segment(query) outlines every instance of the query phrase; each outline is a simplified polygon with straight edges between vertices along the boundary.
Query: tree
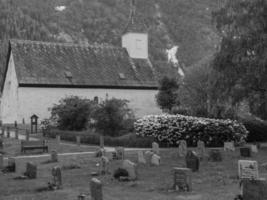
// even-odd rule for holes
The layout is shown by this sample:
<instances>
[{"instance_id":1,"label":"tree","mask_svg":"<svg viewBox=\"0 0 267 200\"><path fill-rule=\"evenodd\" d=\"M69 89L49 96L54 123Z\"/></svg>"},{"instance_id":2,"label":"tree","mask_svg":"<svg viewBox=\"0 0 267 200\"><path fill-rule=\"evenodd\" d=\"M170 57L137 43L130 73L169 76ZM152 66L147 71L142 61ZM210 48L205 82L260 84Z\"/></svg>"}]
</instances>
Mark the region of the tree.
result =
<instances>
[{"instance_id":1,"label":"tree","mask_svg":"<svg viewBox=\"0 0 267 200\"><path fill-rule=\"evenodd\" d=\"M249 101L251 112L256 115L264 119L267 119L267 104L266 100L267 96L267 25L267 0L228 0L223 8L213 13L213 18L216 23L216 27L221 37L221 43L220 48L216 54L212 64L212 71L209 82L210 86L210 99L213 103L212 104L220 107L229 104L233 106L244 100Z\"/></svg>"},{"instance_id":2,"label":"tree","mask_svg":"<svg viewBox=\"0 0 267 200\"><path fill-rule=\"evenodd\" d=\"M173 78L163 77L160 81L159 90L157 96L156 94L156 99L158 106L163 110L167 110L169 113L173 107L174 106L178 104L179 104L177 100L178 96L178 92L179 86L175 78Z\"/></svg>"}]
</instances>

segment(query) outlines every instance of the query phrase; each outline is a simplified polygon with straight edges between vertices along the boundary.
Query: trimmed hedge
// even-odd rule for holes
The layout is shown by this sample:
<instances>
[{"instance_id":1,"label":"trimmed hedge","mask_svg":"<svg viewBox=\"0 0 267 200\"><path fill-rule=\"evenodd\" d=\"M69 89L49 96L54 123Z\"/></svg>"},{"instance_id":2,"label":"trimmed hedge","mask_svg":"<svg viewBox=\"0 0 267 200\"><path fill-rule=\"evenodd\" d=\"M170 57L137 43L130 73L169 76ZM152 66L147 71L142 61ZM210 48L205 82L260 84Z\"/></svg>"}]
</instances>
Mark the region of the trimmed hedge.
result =
<instances>
[{"instance_id":1,"label":"trimmed hedge","mask_svg":"<svg viewBox=\"0 0 267 200\"><path fill-rule=\"evenodd\" d=\"M137 135L133 133L129 133L129 134L118 137L116 137L104 136L104 142L105 146L117 146L130 147L151 148L151 143L152 145L153 139L151 138L145 138L138 136ZM49 130L51 131L45 135L52 138L56 138L56 135L60 135L62 140L73 142L76 142L76 136L81 136L81 143L95 145L99 145L100 137L97 133L90 131L80 131L82 132L75 131L71 131L53 130Z\"/></svg>"},{"instance_id":2,"label":"trimmed hedge","mask_svg":"<svg viewBox=\"0 0 267 200\"><path fill-rule=\"evenodd\" d=\"M204 141L207 146L215 146L217 147L222 146L225 141L233 141L238 144L242 142L246 139L248 132L242 123L236 121L228 120L222 120L205 118L201 118L189 116L179 115L170 115L165 114L161 115L152 115L146 116L136 121L134 125L137 135L145 137L149 136L154 138L157 142L164 142L174 146L178 145L178 140L186 140L189 146L195 146L198 140Z\"/></svg>"},{"instance_id":3,"label":"trimmed hedge","mask_svg":"<svg viewBox=\"0 0 267 200\"><path fill-rule=\"evenodd\" d=\"M267 122L265 121L259 120L254 118L250 118L248 119L243 119L242 121L244 125L249 132L247 139L248 142L266 142L267 140Z\"/></svg>"}]
</instances>

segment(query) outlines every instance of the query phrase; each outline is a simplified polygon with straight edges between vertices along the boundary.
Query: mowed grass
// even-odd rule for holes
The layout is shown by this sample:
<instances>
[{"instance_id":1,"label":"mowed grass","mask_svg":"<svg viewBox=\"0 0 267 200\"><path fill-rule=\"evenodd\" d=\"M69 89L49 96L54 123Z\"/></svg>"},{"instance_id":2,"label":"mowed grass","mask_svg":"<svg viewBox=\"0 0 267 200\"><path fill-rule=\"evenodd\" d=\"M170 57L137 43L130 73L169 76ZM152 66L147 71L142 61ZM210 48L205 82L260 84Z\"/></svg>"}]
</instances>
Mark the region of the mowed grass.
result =
<instances>
[{"instance_id":1,"label":"mowed grass","mask_svg":"<svg viewBox=\"0 0 267 200\"><path fill-rule=\"evenodd\" d=\"M103 182L103 188L104 200L186 200L194 200L198 199L205 200L228 200L233 199L235 195L239 193L239 181L237 178L237 161L244 158L240 158L238 149L233 153L223 153L223 162L210 162L205 159L201 162L199 172L194 172L192 177L193 185L193 192L187 193L182 193L170 191L173 183L172 167L185 167L185 163L183 158L179 158L177 154L177 149L162 149L160 153L161 155L161 165L157 167L156 166L138 165L138 180L134 182L119 182L113 179L112 175L115 169L121 166L121 161L111 161L110 166L110 171L112 174L97 177ZM90 173L98 170L96 165L99 159L94 157L92 153L87 155L63 156L59 156L59 163L45 163L50 157L34 158L24 158L16 159L17 167L17 172L13 174L4 174L0 173L0 200L6 200L76 200L78 195L82 193L87 195L87 200L91 199L89 183L91 178ZM51 172L51 168L57 165L66 168L73 166L78 166L81 168L62 170L63 184L63 189L55 191L46 191L47 183L52 180ZM25 167L27 161L32 161L38 165L38 178L33 180L15 180L14 178L25 172ZM254 154L250 160L257 160L259 164L260 177L267 178L267 170L260 166L267 161L267 148L262 148L258 154ZM137 153L134 151L128 151L125 158L137 163ZM106 156L111 157L110 152Z\"/></svg>"}]
</instances>

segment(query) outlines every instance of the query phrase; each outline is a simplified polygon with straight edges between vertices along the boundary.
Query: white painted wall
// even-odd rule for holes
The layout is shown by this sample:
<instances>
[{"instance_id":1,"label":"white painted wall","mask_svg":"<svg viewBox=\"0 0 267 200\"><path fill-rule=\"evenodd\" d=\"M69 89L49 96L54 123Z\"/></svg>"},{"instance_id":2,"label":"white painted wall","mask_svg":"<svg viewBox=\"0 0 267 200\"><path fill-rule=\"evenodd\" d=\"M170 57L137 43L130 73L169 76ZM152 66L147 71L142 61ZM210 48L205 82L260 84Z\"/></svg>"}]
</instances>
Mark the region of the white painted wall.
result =
<instances>
[{"instance_id":1,"label":"white painted wall","mask_svg":"<svg viewBox=\"0 0 267 200\"><path fill-rule=\"evenodd\" d=\"M50 116L50 111L49 113L48 108L53 106L53 104L57 104L61 98L63 98L67 96L74 95L90 99L92 99L96 96L103 100L106 98L106 94L108 94L108 98L115 98L126 99L130 101L129 105L134 111L136 116L139 117L143 116L147 114L158 114L162 111L156 106L155 97L157 90L146 90L124 89L83 89L61 88L43 88L23 87L19 87L18 93L19 97L19 109L17 121L21 123L24 117L26 123L29 123L30 115L36 114L41 120Z\"/></svg>"},{"instance_id":2,"label":"white painted wall","mask_svg":"<svg viewBox=\"0 0 267 200\"><path fill-rule=\"evenodd\" d=\"M148 34L144 33L126 33L126 34L122 36L122 47L124 47L127 49L128 53L131 58L148 59Z\"/></svg>"},{"instance_id":3,"label":"white painted wall","mask_svg":"<svg viewBox=\"0 0 267 200\"><path fill-rule=\"evenodd\" d=\"M12 53L10 55L10 59L7 72L3 90L1 101L0 112L1 110L1 120L5 123L14 123L15 120L17 120L18 108L18 83L16 74L15 70L14 61Z\"/></svg>"}]
</instances>

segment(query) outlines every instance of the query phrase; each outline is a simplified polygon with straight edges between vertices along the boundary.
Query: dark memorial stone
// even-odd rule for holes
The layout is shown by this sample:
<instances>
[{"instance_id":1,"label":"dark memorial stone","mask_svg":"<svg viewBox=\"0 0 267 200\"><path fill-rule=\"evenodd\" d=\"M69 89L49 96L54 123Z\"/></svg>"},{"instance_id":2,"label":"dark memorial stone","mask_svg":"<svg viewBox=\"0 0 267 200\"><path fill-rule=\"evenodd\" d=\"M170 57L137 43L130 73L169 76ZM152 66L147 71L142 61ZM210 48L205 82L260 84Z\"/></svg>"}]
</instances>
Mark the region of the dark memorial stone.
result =
<instances>
[{"instance_id":1,"label":"dark memorial stone","mask_svg":"<svg viewBox=\"0 0 267 200\"><path fill-rule=\"evenodd\" d=\"M197 155L194 151L188 151L186 155L186 167L190 169L194 172L199 170L199 159Z\"/></svg>"},{"instance_id":2,"label":"dark memorial stone","mask_svg":"<svg viewBox=\"0 0 267 200\"><path fill-rule=\"evenodd\" d=\"M247 147L241 147L240 150L240 156L245 157L251 157L251 148Z\"/></svg>"},{"instance_id":3,"label":"dark memorial stone","mask_svg":"<svg viewBox=\"0 0 267 200\"><path fill-rule=\"evenodd\" d=\"M37 165L33 164L32 162L28 162L26 165L26 169L25 176L26 176L31 179L33 179L37 178Z\"/></svg>"},{"instance_id":4,"label":"dark memorial stone","mask_svg":"<svg viewBox=\"0 0 267 200\"><path fill-rule=\"evenodd\" d=\"M243 200L267 200L267 181L265 180L243 180Z\"/></svg>"},{"instance_id":5,"label":"dark memorial stone","mask_svg":"<svg viewBox=\"0 0 267 200\"><path fill-rule=\"evenodd\" d=\"M16 172L16 163L14 158L8 158L8 166L6 168L8 172Z\"/></svg>"},{"instance_id":6,"label":"dark memorial stone","mask_svg":"<svg viewBox=\"0 0 267 200\"><path fill-rule=\"evenodd\" d=\"M174 173L174 183L173 188L174 190L185 191L192 191L192 186L191 169L185 168L181 168L175 167L174 169L173 167Z\"/></svg>"},{"instance_id":7,"label":"dark memorial stone","mask_svg":"<svg viewBox=\"0 0 267 200\"><path fill-rule=\"evenodd\" d=\"M211 151L210 149L209 156L209 160L214 162L218 162L222 161L222 155L220 151L221 150L216 149L212 149Z\"/></svg>"}]
</instances>

